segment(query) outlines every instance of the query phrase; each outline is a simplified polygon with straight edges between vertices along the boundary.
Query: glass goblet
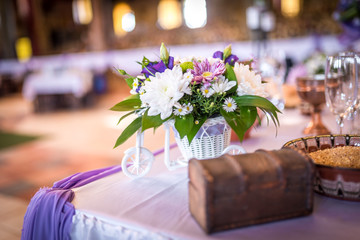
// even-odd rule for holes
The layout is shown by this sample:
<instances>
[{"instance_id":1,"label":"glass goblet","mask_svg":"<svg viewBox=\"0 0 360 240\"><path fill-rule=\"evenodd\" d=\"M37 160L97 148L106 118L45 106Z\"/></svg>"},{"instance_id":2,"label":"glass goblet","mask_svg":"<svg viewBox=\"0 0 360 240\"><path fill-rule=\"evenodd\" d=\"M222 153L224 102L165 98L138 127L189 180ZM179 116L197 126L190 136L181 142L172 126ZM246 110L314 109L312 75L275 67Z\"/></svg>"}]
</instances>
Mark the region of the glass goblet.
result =
<instances>
[{"instance_id":1,"label":"glass goblet","mask_svg":"<svg viewBox=\"0 0 360 240\"><path fill-rule=\"evenodd\" d=\"M312 105L311 114L311 120L307 127L303 131L304 134L311 134L318 135L329 134L330 132L325 126L322 122L321 117L322 104L326 103L325 102L325 97L324 76L322 75L317 75L310 77L311 76L305 77L299 77L296 79L297 91L300 98Z\"/></svg>"},{"instance_id":2,"label":"glass goblet","mask_svg":"<svg viewBox=\"0 0 360 240\"><path fill-rule=\"evenodd\" d=\"M343 131L344 122L344 118L349 114L349 110L353 105L357 97L357 79L358 75L356 59L354 55L346 54L342 54L337 56L328 56L327 61L325 75L325 91L326 103L330 110L336 117L336 121L338 125L340 130L341 135Z\"/></svg>"}]
</instances>

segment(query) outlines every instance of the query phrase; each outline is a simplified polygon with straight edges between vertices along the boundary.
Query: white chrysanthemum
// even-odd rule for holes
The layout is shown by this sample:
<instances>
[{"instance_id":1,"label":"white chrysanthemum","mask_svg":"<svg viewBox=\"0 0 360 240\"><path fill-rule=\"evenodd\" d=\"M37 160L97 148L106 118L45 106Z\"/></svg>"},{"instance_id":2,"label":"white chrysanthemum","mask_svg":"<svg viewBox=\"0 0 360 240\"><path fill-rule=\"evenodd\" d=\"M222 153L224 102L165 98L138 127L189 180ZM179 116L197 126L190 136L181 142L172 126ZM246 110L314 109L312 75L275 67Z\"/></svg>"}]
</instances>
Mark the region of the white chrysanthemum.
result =
<instances>
[{"instance_id":1,"label":"white chrysanthemum","mask_svg":"<svg viewBox=\"0 0 360 240\"><path fill-rule=\"evenodd\" d=\"M156 73L154 77L150 75L150 81L145 81L145 85L143 87L145 93L140 96L141 101L146 104L149 108L148 115L153 116L160 114L161 119L165 119L169 117L172 113L173 107L178 100L182 98L184 94L184 90L188 87L189 82L185 80L180 66L174 66L173 70L167 69L162 73Z\"/></svg>"},{"instance_id":2,"label":"white chrysanthemum","mask_svg":"<svg viewBox=\"0 0 360 240\"><path fill-rule=\"evenodd\" d=\"M192 72L185 72L183 76L182 86L181 90L185 93L189 95L192 95L191 89L190 86L189 86L193 78L193 74L190 73Z\"/></svg>"},{"instance_id":3,"label":"white chrysanthemum","mask_svg":"<svg viewBox=\"0 0 360 240\"><path fill-rule=\"evenodd\" d=\"M223 76L219 76L219 77L216 82L212 84L212 89L217 93L224 93L229 90L236 85L236 82L234 81L229 81Z\"/></svg>"},{"instance_id":4,"label":"white chrysanthemum","mask_svg":"<svg viewBox=\"0 0 360 240\"><path fill-rule=\"evenodd\" d=\"M202 95L206 97L207 98L208 98L214 94L216 92L211 88L209 88L205 86L204 85L201 89Z\"/></svg>"},{"instance_id":5,"label":"white chrysanthemum","mask_svg":"<svg viewBox=\"0 0 360 240\"><path fill-rule=\"evenodd\" d=\"M256 95L260 96L265 97L269 94L266 93L266 84L262 83L261 80L261 76L250 70L248 65L240 64L235 62L234 71L238 82L238 86L237 93L239 96L244 95Z\"/></svg>"},{"instance_id":6,"label":"white chrysanthemum","mask_svg":"<svg viewBox=\"0 0 360 240\"><path fill-rule=\"evenodd\" d=\"M227 98L226 98L223 105L223 109L227 112L232 112L236 110L237 106L237 105L234 99L230 97L229 97Z\"/></svg>"}]
</instances>

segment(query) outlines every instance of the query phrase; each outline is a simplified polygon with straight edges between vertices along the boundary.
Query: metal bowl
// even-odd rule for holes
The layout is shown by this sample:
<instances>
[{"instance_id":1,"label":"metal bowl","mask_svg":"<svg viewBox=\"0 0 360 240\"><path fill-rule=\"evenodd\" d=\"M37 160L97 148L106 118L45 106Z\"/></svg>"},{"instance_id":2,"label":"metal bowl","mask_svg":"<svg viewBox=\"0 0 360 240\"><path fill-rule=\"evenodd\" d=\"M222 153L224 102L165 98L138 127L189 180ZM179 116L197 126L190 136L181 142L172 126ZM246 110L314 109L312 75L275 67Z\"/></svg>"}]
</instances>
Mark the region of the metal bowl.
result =
<instances>
[{"instance_id":1,"label":"metal bowl","mask_svg":"<svg viewBox=\"0 0 360 240\"><path fill-rule=\"evenodd\" d=\"M314 189L317 193L331 197L345 200L360 201L360 169L341 167L335 167L317 164L315 164L316 168L314 185ZM304 151L306 153L314 152L314 151L342 146L353 146L360 147L360 136L350 135L320 135L318 136L306 137L292 140L284 144L283 147L288 147ZM359 160L360 162L360 155Z\"/></svg>"}]
</instances>

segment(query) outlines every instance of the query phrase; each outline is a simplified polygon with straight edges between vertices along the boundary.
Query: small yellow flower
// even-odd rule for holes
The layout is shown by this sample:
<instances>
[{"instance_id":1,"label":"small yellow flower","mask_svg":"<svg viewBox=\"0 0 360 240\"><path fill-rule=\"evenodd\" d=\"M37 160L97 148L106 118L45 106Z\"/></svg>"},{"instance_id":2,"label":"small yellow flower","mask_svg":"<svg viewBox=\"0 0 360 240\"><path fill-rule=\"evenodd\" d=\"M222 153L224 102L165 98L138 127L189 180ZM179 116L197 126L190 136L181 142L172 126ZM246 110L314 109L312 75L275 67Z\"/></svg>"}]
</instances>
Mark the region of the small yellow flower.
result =
<instances>
[{"instance_id":1,"label":"small yellow flower","mask_svg":"<svg viewBox=\"0 0 360 240\"><path fill-rule=\"evenodd\" d=\"M195 123L196 125L200 123L199 122L198 120L195 120Z\"/></svg>"}]
</instances>

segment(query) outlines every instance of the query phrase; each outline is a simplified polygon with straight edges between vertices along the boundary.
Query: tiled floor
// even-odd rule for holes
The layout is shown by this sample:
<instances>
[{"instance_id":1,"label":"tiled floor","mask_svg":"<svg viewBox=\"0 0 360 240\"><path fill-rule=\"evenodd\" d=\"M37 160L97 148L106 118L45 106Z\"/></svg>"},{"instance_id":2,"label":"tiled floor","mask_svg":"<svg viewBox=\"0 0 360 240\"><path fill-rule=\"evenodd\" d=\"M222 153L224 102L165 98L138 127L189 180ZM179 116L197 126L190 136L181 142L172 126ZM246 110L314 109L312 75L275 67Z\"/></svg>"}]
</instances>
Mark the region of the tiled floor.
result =
<instances>
[{"instance_id":1,"label":"tiled floor","mask_svg":"<svg viewBox=\"0 0 360 240\"><path fill-rule=\"evenodd\" d=\"M122 113L109 111L108 109L128 95L128 89L119 79L109 83L109 91L104 95L97 96L95 106L89 109L53 112L37 114L33 113L31 103L24 100L20 94L11 95L0 98L0 129L15 132L22 134L39 135L41 139L6 149L0 151L0 239L20 239L22 221L28 204L31 198L38 189L45 186L51 186L56 181L76 173L113 165L120 163L124 150L135 145L135 136L123 145L115 149L112 148L121 131L132 119L126 119L117 126L117 122ZM150 130L145 135L145 144L151 151L163 147L164 131L160 128L154 136Z\"/></svg>"}]
</instances>

